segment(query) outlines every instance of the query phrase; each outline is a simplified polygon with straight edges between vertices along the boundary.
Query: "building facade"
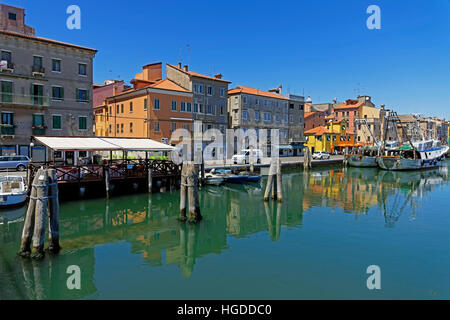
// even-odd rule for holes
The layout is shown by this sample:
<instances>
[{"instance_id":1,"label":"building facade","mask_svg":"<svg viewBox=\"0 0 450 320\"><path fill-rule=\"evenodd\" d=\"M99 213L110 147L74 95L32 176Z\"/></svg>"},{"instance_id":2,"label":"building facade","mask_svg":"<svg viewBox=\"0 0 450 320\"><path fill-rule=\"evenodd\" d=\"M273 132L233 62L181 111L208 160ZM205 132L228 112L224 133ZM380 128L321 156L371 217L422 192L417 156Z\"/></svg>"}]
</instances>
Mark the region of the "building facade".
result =
<instances>
[{"instance_id":1,"label":"building facade","mask_svg":"<svg viewBox=\"0 0 450 320\"><path fill-rule=\"evenodd\" d=\"M270 138L270 129L279 129L279 141L280 145L285 145L289 144L289 99L281 95L271 92L265 91L243 86L239 86L228 91L228 109L230 120L230 128L235 129L241 128L245 130L252 129L268 129L268 135Z\"/></svg>"},{"instance_id":2,"label":"building facade","mask_svg":"<svg viewBox=\"0 0 450 320\"><path fill-rule=\"evenodd\" d=\"M167 79L173 82L185 90L193 94L193 106L192 113L194 121L201 121L203 124L203 131L214 128L220 130L223 134L228 127L227 102L228 104L228 87L231 82L222 79L222 74L217 74L213 77L207 76L196 72L190 71L187 65L182 66L181 63L176 66L169 64L166 65L166 75Z\"/></svg>"},{"instance_id":3,"label":"building facade","mask_svg":"<svg viewBox=\"0 0 450 320\"><path fill-rule=\"evenodd\" d=\"M290 94L284 96L289 99L289 121L288 128L289 132L288 134L289 144L294 147L301 146L305 142L304 131L305 122L304 115L304 103L305 105L304 97Z\"/></svg>"},{"instance_id":4,"label":"building facade","mask_svg":"<svg viewBox=\"0 0 450 320\"><path fill-rule=\"evenodd\" d=\"M92 88L93 70L93 59L97 51L93 49L33 36L33 29L25 26L23 19L25 15L22 9L0 6L1 10L0 50L1 54L0 74L1 90L0 106L1 120L0 151L2 155L11 155L15 154L32 156L34 161L43 161L47 159L47 152L43 146L30 146L30 136L35 135L64 136L93 136ZM17 23L5 22L5 17L11 20L15 18ZM61 153L56 157L62 157Z\"/></svg>"},{"instance_id":5,"label":"building facade","mask_svg":"<svg viewBox=\"0 0 450 320\"><path fill-rule=\"evenodd\" d=\"M327 120L326 119L325 114L322 112L305 112L304 117L304 130L305 132L312 129L326 125Z\"/></svg>"},{"instance_id":6,"label":"building facade","mask_svg":"<svg viewBox=\"0 0 450 320\"><path fill-rule=\"evenodd\" d=\"M331 153L336 152L343 152L346 148L350 148L354 146L361 146L354 141L354 133L350 130L348 130L347 125L345 120L338 121L331 121L326 124L326 126L321 126L304 132L307 140L306 145L310 150L312 154L317 151L323 151Z\"/></svg>"},{"instance_id":7,"label":"building facade","mask_svg":"<svg viewBox=\"0 0 450 320\"><path fill-rule=\"evenodd\" d=\"M179 142L178 138L172 137L172 133L178 129L186 129L189 133L192 132L193 116L193 94L168 79L161 79L161 63L143 66L143 72L137 74L131 82L133 86L106 98L103 103L104 107L97 108L96 128L106 128L105 136L113 137L142 138L148 138L160 142L173 145Z\"/></svg>"}]
</instances>

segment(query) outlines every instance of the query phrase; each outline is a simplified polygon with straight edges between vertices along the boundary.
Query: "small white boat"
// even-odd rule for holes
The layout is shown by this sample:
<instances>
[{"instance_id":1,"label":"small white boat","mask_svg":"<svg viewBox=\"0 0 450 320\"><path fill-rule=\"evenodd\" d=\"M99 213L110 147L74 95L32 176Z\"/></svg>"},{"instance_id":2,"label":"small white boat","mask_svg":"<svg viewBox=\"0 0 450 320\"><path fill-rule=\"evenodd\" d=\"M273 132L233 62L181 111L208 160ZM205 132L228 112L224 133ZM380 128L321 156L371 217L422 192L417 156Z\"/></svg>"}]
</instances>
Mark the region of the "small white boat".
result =
<instances>
[{"instance_id":1,"label":"small white boat","mask_svg":"<svg viewBox=\"0 0 450 320\"><path fill-rule=\"evenodd\" d=\"M27 186L23 177L19 176L6 176L4 177L0 177L0 208L24 204L27 198Z\"/></svg>"},{"instance_id":2,"label":"small white boat","mask_svg":"<svg viewBox=\"0 0 450 320\"><path fill-rule=\"evenodd\" d=\"M212 169L211 172L206 174L205 177L205 183L208 185L220 185L224 182L225 178L221 175L216 174L215 169Z\"/></svg>"}]
</instances>

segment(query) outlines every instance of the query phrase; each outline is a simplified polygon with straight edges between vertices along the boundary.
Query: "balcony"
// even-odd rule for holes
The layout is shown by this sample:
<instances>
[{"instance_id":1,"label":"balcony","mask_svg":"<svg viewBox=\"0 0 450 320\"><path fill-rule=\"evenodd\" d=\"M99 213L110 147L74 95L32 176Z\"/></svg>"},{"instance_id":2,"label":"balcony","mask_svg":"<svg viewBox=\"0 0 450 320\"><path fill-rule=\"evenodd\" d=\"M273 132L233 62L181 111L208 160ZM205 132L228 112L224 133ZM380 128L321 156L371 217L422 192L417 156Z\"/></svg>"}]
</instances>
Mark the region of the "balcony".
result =
<instances>
[{"instance_id":1,"label":"balcony","mask_svg":"<svg viewBox=\"0 0 450 320\"><path fill-rule=\"evenodd\" d=\"M35 76L41 76L41 77L45 76L45 68L41 66L35 65L33 65L32 68L32 75Z\"/></svg>"},{"instance_id":2,"label":"balcony","mask_svg":"<svg viewBox=\"0 0 450 320\"><path fill-rule=\"evenodd\" d=\"M36 106L44 106L48 107L50 104L50 99L49 97L34 95L19 95L11 93L0 93L0 105L13 105Z\"/></svg>"},{"instance_id":3,"label":"balcony","mask_svg":"<svg viewBox=\"0 0 450 320\"><path fill-rule=\"evenodd\" d=\"M0 132L1 136L14 136L15 132L15 126L11 124L0 124Z\"/></svg>"},{"instance_id":4,"label":"balcony","mask_svg":"<svg viewBox=\"0 0 450 320\"><path fill-rule=\"evenodd\" d=\"M33 126L32 129L32 135L45 135L46 130L46 126Z\"/></svg>"},{"instance_id":5,"label":"balcony","mask_svg":"<svg viewBox=\"0 0 450 320\"><path fill-rule=\"evenodd\" d=\"M5 64L1 64L0 67L0 71L2 72L6 72L13 73L14 71L14 64L12 63L13 62L5 61L6 62Z\"/></svg>"}]
</instances>

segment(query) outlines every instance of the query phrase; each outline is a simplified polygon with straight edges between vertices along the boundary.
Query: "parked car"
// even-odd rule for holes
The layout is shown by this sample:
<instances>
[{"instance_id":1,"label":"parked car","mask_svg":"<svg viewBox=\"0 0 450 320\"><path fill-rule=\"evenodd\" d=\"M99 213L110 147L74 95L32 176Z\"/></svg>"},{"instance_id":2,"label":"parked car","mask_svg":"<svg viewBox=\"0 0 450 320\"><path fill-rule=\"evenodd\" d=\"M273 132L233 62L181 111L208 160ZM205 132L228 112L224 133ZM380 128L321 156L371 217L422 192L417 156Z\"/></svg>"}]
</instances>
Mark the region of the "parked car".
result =
<instances>
[{"instance_id":1,"label":"parked car","mask_svg":"<svg viewBox=\"0 0 450 320\"><path fill-rule=\"evenodd\" d=\"M261 150L257 149L249 150L251 149L246 149L244 150L243 150L238 154L232 156L232 160L234 164L245 164L250 163L250 154L253 150L253 158L254 162L260 164L263 158L263 153Z\"/></svg>"},{"instance_id":2,"label":"parked car","mask_svg":"<svg viewBox=\"0 0 450 320\"><path fill-rule=\"evenodd\" d=\"M26 156L0 156L0 170L7 169L13 169L19 171L24 171L30 161L30 159Z\"/></svg>"},{"instance_id":3,"label":"parked car","mask_svg":"<svg viewBox=\"0 0 450 320\"><path fill-rule=\"evenodd\" d=\"M312 158L316 160L319 160L330 159L330 154L328 152L322 151L317 151L313 153Z\"/></svg>"}]
</instances>

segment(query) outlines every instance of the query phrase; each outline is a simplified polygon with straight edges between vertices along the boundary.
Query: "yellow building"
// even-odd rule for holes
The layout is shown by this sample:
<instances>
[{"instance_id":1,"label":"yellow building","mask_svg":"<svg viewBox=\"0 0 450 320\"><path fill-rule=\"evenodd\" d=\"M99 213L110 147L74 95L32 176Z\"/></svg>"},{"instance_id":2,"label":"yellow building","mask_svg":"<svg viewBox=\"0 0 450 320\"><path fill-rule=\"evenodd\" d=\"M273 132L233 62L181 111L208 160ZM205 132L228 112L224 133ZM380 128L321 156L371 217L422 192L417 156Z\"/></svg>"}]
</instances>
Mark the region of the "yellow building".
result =
<instances>
[{"instance_id":1,"label":"yellow building","mask_svg":"<svg viewBox=\"0 0 450 320\"><path fill-rule=\"evenodd\" d=\"M354 139L354 133L347 130L345 119L340 121L331 121L325 126L317 127L313 129L306 131L305 134L307 141L306 146L310 149L311 153L318 151L323 151L331 153L337 151L342 151L346 148L349 147L349 148L353 147Z\"/></svg>"}]
</instances>

